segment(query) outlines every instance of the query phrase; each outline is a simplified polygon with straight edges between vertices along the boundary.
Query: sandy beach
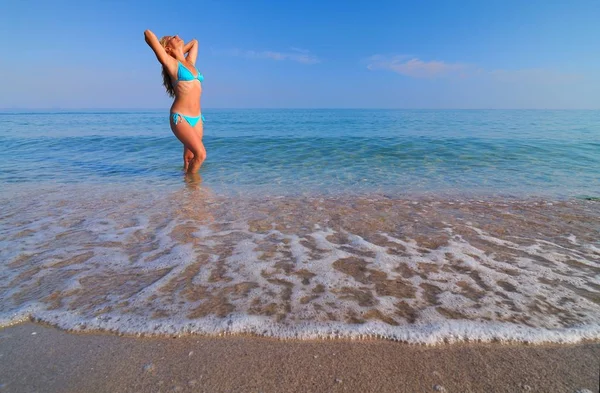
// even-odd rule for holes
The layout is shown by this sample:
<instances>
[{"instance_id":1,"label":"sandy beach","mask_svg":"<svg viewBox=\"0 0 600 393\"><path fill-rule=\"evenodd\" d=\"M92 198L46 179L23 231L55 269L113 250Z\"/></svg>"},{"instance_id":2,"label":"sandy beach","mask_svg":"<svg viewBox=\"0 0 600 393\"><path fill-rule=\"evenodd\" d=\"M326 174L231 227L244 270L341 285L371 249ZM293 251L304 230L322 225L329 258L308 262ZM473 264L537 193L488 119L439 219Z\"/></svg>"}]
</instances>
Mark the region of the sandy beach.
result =
<instances>
[{"instance_id":1,"label":"sandy beach","mask_svg":"<svg viewBox=\"0 0 600 393\"><path fill-rule=\"evenodd\" d=\"M406 392L594 392L599 390L600 343L587 343L575 345L459 344L432 346L409 345L390 341L353 341L343 340L299 341L240 336L220 337L201 336L137 338L98 333L94 334L75 334L32 323L24 323L0 330L0 391L5 392Z\"/></svg>"}]
</instances>

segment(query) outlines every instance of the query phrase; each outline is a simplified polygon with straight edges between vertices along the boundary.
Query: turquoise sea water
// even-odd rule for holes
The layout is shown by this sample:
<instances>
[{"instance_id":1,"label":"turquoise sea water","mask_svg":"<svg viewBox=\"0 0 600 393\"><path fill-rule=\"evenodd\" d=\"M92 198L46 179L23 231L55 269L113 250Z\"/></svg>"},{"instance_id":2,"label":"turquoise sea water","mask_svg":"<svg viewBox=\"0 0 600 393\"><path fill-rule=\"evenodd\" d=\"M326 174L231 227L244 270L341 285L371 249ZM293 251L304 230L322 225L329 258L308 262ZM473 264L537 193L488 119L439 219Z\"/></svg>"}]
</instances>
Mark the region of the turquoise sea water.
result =
<instances>
[{"instance_id":1,"label":"turquoise sea water","mask_svg":"<svg viewBox=\"0 0 600 393\"><path fill-rule=\"evenodd\" d=\"M464 341L574 342L600 339L600 200L600 111L254 110L206 110L205 143L209 156L201 170L201 183L182 174L182 148L169 129L167 111L0 113L0 327L31 319L74 330L104 330L135 334L204 334L247 333L284 338L375 337L430 344Z\"/></svg>"},{"instance_id":2,"label":"turquoise sea water","mask_svg":"<svg viewBox=\"0 0 600 393\"><path fill-rule=\"evenodd\" d=\"M282 194L309 193L370 192L376 191L406 193L435 192L561 196L596 195L600 192L600 111L481 110L206 110L205 141L209 157L201 171L204 185L219 191L262 190ZM137 183L175 186L181 183L181 146L170 131L166 111L100 112L42 112L0 113L0 183Z\"/></svg>"}]
</instances>

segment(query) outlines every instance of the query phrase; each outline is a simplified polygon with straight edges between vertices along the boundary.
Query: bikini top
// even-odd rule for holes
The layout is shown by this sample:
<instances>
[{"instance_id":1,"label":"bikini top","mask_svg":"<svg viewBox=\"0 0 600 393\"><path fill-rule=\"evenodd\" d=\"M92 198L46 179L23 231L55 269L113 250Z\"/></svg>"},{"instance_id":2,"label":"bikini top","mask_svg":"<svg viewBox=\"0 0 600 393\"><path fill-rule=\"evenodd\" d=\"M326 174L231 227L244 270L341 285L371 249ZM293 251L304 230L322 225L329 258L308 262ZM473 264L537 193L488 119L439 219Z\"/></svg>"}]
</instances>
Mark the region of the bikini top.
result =
<instances>
[{"instance_id":1,"label":"bikini top","mask_svg":"<svg viewBox=\"0 0 600 393\"><path fill-rule=\"evenodd\" d=\"M182 63L178 61L177 80L178 81L192 81L197 79L198 81L202 82L204 79L203 75L199 73L197 69L194 67L197 73L197 76L194 76L191 71L188 70Z\"/></svg>"}]
</instances>

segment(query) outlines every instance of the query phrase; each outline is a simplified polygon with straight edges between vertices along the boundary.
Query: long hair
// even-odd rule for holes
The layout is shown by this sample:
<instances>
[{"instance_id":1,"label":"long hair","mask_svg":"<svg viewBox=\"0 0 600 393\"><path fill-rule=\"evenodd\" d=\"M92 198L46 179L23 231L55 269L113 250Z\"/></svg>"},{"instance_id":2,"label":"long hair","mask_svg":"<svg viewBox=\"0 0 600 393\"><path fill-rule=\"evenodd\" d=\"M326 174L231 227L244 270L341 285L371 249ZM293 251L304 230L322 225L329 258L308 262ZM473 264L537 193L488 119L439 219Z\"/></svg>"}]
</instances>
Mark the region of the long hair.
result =
<instances>
[{"instance_id":1,"label":"long hair","mask_svg":"<svg viewBox=\"0 0 600 393\"><path fill-rule=\"evenodd\" d=\"M174 86L173 86L171 78L167 70L164 66L162 66L162 70L163 84L165 88L168 95L173 98L175 97L175 93ZM167 39L171 37L168 36L163 36L159 41L162 46L165 47Z\"/></svg>"}]
</instances>

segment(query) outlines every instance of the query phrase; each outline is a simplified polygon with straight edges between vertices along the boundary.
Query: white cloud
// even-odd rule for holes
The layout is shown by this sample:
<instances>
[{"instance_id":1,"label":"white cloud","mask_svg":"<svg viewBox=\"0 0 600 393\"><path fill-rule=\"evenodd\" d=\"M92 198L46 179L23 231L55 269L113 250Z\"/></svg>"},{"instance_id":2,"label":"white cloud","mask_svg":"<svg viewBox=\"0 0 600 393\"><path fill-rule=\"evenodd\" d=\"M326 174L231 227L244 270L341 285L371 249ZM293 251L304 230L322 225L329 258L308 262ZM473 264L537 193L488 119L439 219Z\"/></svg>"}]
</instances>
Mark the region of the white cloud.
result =
<instances>
[{"instance_id":1,"label":"white cloud","mask_svg":"<svg viewBox=\"0 0 600 393\"><path fill-rule=\"evenodd\" d=\"M505 69L485 70L475 66L462 63L449 63L442 61L424 61L414 56L402 55L389 56L375 55L367 59L367 69L372 70L385 70L415 78L457 77L486 78L497 82L506 83L549 85L570 83L583 80L583 75L542 68L536 68L509 70Z\"/></svg>"},{"instance_id":2,"label":"white cloud","mask_svg":"<svg viewBox=\"0 0 600 393\"><path fill-rule=\"evenodd\" d=\"M278 61L283 61L285 60L292 61L304 64L313 64L320 63L321 60L316 56L312 54L308 50L296 48L291 48L290 52L269 51L265 51L243 50L235 49L219 52L226 55L254 59L268 59Z\"/></svg>"},{"instance_id":3,"label":"white cloud","mask_svg":"<svg viewBox=\"0 0 600 393\"><path fill-rule=\"evenodd\" d=\"M367 68L371 70L375 70L380 69L392 71L402 75L417 78L431 78L448 76L453 75L457 75L464 76L469 67L467 65L459 63L449 63L441 61L424 61L415 57L403 55L391 56L376 55L369 58Z\"/></svg>"}]
</instances>

